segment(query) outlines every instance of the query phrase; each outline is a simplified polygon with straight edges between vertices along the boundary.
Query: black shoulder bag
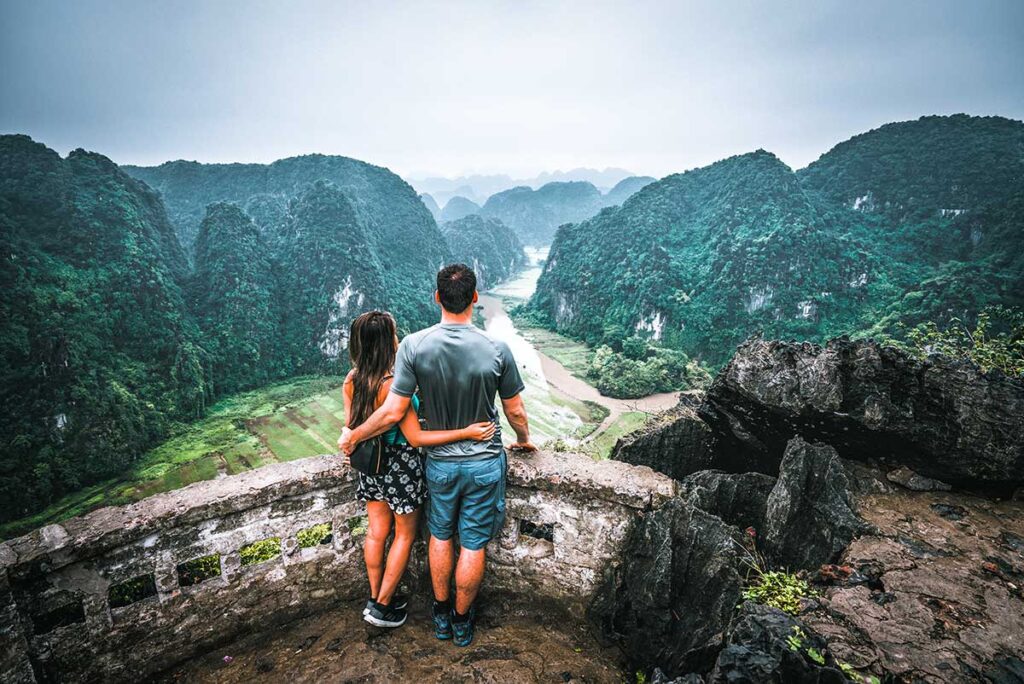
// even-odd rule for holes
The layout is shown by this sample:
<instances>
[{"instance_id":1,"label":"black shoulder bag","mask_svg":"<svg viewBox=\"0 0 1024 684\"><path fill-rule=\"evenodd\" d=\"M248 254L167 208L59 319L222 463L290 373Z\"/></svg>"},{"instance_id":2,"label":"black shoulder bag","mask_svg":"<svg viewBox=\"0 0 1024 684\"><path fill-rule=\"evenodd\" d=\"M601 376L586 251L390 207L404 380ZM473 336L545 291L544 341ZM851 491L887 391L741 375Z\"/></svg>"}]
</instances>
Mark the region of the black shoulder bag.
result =
<instances>
[{"instance_id":1,"label":"black shoulder bag","mask_svg":"<svg viewBox=\"0 0 1024 684\"><path fill-rule=\"evenodd\" d=\"M350 463L352 467L361 473L368 475L379 475L387 469L387 453L382 435L361 442L350 455Z\"/></svg>"}]
</instances>

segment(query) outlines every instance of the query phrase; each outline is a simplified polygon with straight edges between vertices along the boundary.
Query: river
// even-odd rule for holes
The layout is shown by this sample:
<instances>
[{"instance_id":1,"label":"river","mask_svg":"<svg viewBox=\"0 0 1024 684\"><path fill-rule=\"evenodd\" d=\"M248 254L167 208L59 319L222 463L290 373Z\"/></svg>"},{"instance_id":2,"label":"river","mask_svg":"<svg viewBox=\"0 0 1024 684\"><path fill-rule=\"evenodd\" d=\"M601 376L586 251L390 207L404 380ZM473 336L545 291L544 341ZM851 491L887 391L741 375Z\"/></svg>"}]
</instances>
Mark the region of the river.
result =
<instances>
[{"instance_id":1,"label":"river","mask_svg":"<svg viewBox=\"0 0 1024 684\"><path fill-rule=\"evenodd\" d=\"M526 300L533 294L549 249L527 247L526 251L531 263L519 276L480 296L480 303L485 320L485 330L491 335L506 342L512 350L526 385L524 397L531 423L531 436L538 443L561 438L571 445L592 440L613 424L625 411L658 412L678 404L679 392L661 393L634 400L622 400L604 396L593 386L569 372L562 364L540 351L520 333L505 310L502 298ZM584 401L590 401L605 407L609 413L599 427L581 440L576 437L585 424L573 407Z\"/></svg>"}]
</instances>

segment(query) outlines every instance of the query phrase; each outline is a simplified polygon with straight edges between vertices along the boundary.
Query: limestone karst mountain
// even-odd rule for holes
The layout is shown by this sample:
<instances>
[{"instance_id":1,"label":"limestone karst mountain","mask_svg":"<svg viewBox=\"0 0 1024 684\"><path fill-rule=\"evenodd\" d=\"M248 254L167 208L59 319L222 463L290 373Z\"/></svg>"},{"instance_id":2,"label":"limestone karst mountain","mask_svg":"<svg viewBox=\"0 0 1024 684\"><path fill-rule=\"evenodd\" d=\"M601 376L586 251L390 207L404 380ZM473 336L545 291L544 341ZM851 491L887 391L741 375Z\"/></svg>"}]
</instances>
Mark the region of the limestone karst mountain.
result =
<instances>
[{"instance_id":1,"label":"limestone karst mountain","mask_svg":"<svg viewBox=\"0 0 1024 684\"><path fill-rule=\"evenodd\" d=\"M319 180L327 181L348 194L357 218L365 230L371 250L380 255L387 254L402 297L387 298L397 318L410 327L424 327L434 318L431 302L432 283L428 275L447 257L445 243L431 215L412 187L387 169L344 157L313 154L279 160L271 164L204 164L182 161L168 162L156 167L123 167L128 173L144 181L159 192L184 246L190 251L207 205L213 202L227 201L246 206L259 196L265 205L268 197L277 199L280 208Z\"/></svg>"},{"instance_id":2,"label":"limestone karst mountain","mask_svg":"<svg viewBox=\"0 0 1024 684\"><path fill-rule=\"evenodd\" d=\"M204 165L181 162L131 172L161 186L161 195L101 155L77 150L65 158L24 136L1 136L0 141L0 221L4 264L0 307L5 329L1 338L3 425L9 438L0 443L1 521L29 515L62 496L122 473L179 424L201 417L214 398L300 373L337 373L347 368L347 332L352 316L372 306L394 311L402 331L423 328L437 318L431 299L437 266L450 258L448 247L432 217L410 187L388 171L346 158L310 156L269 165ZM177 236L191 239L192 265Z\"/></svg>"},{"instance_id":3,"label":"limestone karst mountain","mask_svg":"<svg viewBox=\"0 0 1024 684\"><path fill-rule=\"evenodd\" d=\"M760 329L766 335L821 340L840 332L900 336L903 325L972 317L988 305L1024 305L1024 201L1023 122L959 115L892 124L842 143L797 174L765 151L744 155L651 183L618 208L559 230L531 306L551 327L587 341L618 347L625 338L638 333L718 364L736 344Z\"/></svg>"},{"instance_id":4,"label":"limestone karst mountain","mask_svg":"<svg viewBox=\"0 0 1024 684\"><path fill-rule=\"evenodd\" d=\"M556 329L595 344L608 344L615 348L632 335L648 336L665 345L716 361L722 359L745 330L762 327L781 335L805 336L849 323L863 294L857 277L867 268L858 241L830 219L789 168L770 153L760 151L722 161L708 167L667 177L644 188L621 207L604 210L593 219L560 228L530 305Z\"/></svg>"},{"instance_id":5,"label":"limestone karst mountain","mask_svg":"<svg viewBox=\"0 0 1024 684\"><path fill-rule=\"evenodd\" d=\"M202 414L208 394L203 369L206 360L201 334L186 308L184 292L189 266L157 194L99 154L77 150L64 157L23 135L0 135L0 255L2 259L0 298L2 381L0 420L0 519L8 520L33 510L44 502L123 470L149 445L167 435L171 420L189 420Z\"/></svg>"},{"instance_id":6,"label":"limestone karst mountain","mask_svg":"<svg viewBox=\"0 0 1024 684\"><path fill-rule=\"evenodd\" d=\"M620 205L641 189L658 180L654 178L646 176L631 176L620 181L606 193L604 195L602 201L602 206L616 206Z\"/></svg>"},{"instance_id":7,"label":"limestone karst mountain","mask_svg":"<svg viewBox=\"0 0 1024 684\"><path fill-rule=\"evenodd\" d=\"M442 225L442 231L449 244L453 259L467 263L476 271L478 288L482 290L488 289L509 278L527 266L528 260L521 243L514 233L498 219L486 218L474 214Z\"/></svg>"},{"instance_id":8,"label":"limestone karst mountain","mask_svg":"<svg viewBox=\"0 0 1024 684\"><path fill-rule=\"evenodd\" d=\"M479 213L481 207L474 202L462 196L457 195L451 198L444 206L440 213L439 223L459 220L467 216Z\"/></svg>"},{"instance_id":9,"label":"limestone karst mountain","mask_svg":"<svg viewBox=\"0 0 1024 684\"><path fill-rule=\"evenodd\" d=\"M424 193L419 196L421 200L436 221L440 221L441 210L434 198L428 194Z\"/></svg>"},{"instance_id":10,"label":"limestone karst mountain","mask_svg":"<svg viewBox=\"0 0 1024 684\"><path fill-rule=\"evenodd\" d=\"M279 277L271 251L251 219L236 205L227 202L209 205L195 244L194 269L187 288L189 308L193 311L202 336L202 346L207 354L207 388L212 397L263 384L289 373L291 363L281 353L282 336L281 315L284 302Z\"/></svg>"},{"instance_id":11,"label":"limestone karst mountain","mask_svg":"<svg viewBox=\"0 0 1024 684\"><path fill-rule=\"evenodd\" d=\"M517 187L491 196L480 210L482 216L497 218L510 227L524 244L538 246L549 245L559 225L583 220L592 216L601 208L601 193L591 184L584 181L547 183L536 190L526 186Z\"/></svg>"}]
</instances>

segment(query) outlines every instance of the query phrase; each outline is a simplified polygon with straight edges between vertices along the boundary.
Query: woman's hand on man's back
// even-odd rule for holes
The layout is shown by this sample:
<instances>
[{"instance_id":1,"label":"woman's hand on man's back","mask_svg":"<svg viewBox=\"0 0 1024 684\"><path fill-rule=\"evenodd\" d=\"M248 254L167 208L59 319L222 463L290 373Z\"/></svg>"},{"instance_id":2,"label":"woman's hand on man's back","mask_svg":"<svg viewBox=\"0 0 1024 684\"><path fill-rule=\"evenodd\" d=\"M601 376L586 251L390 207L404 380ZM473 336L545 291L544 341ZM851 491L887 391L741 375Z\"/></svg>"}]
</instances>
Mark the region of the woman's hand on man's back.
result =
<instances>
[{"instance_id":1,"label":"woman's hand on man's back","mask_svg":"<svg viewBox=\"0 0 1024 684\"><path fill-rule=\"evenodd\" d=\"M466 434L466 438L478 441L490 441L494 436L496 429L496 424L492 421L486 421L473 424L465 428Z\"/></svg>"}]
</instances>

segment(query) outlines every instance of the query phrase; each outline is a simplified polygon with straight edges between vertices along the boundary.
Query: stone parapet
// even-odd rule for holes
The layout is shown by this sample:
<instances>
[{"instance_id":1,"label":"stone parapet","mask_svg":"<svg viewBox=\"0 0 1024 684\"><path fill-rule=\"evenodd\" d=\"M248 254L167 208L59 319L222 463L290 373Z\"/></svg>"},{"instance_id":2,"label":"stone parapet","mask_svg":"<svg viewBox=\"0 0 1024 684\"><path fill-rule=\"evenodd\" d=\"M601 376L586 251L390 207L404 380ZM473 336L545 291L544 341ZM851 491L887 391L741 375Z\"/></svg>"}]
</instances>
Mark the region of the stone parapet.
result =
<instances>
[{"instance_id":1,"label":"stone parapet","mask_svg":"<svg viewBox=\"0 0 1024 684\"><path fill-rule=\"evenodd\" d=\"M259 631L367 594L360 539L365 532L364 506L356 500L354 475L333 456L321 456L268 466L235 476L198 483L121 507L108 508L43 528L0 545L0 681L135 681L252 631ZM581 616L606 569L617 562L623 541L637 518L675 494L675 482L649 469L616 462L598 462L578 454L542 452L510 458L506 525L489 549L488 590L555 600L570 613ZM422 571L422 558L411 565L411 572Z\"/></svg>"}]
</instances>

